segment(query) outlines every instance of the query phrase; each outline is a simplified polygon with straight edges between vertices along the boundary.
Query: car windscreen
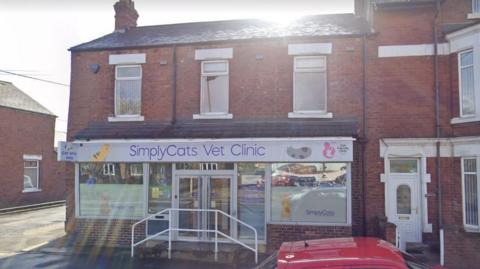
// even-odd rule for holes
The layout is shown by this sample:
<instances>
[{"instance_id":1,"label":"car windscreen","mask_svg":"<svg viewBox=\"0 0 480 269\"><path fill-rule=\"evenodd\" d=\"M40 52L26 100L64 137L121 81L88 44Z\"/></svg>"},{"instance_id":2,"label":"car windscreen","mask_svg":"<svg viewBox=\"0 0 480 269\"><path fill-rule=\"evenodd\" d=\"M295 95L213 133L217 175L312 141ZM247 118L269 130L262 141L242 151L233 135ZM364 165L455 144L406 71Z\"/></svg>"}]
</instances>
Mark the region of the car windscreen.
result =
<instances>
[{"instance_id":1,"label":"car windscreen","mask_svg":"<svg viewBox=\"0 0 480 269\"><path fill-rule=\"evenodd\" d=\"M430 269L430 267L422 263L415 257L407 253L402 252L402 255L408 268L411 269Z\"/></svg>"}]
</instances>

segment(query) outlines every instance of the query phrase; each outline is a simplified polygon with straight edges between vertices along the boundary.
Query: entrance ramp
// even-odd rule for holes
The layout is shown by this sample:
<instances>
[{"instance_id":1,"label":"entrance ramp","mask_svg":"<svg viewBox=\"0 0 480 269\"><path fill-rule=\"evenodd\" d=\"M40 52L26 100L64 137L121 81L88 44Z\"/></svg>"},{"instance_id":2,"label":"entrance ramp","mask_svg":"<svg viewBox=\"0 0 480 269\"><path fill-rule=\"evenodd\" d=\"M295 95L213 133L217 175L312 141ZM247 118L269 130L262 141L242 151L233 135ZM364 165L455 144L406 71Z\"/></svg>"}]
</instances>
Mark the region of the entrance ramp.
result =
<instances>
[{"instance_id":1,"label":"entrance ramp","mask_svg":"<svg viewBox=\"0 0 480 269\"><path fill-rule=\"evenodd\" d=\"M259 247L257 230L250 225L218 209L194 209L172 208L168 208L141 220L132 225L131 238L131 257L135 257L135 248L141 245L146 246L148 241L151 244L151 240L161 240L162 243L156 247L156 252L166 249L167 258L171 259L174 252L185 252L189 255L197 256L208 257L207 252L213 255L214 261L219 261L219 254L224 256L223 252L229 255L233 253L233 257L241 257L244 255L253 255L254 264L258 264ZM172 220L178 218L180 212L190 212L202 214L214 214L214 220L211 228L203 229L194 229L179 228L172 224ZM242 226L252 231L254 235L254 242L245 242L238 238L235 238L219 229L219 217L227 218L238 226ZM168 222L168 228L152 235L146 235L141 239L139 239L138 227L142 226L148 232L148 221L160 217ZM184 232L205 233L212 234L210 242L177 242L174 238L178 232ZM249 260L248 256L243 258Z\"/></svg>"}]
</instances>

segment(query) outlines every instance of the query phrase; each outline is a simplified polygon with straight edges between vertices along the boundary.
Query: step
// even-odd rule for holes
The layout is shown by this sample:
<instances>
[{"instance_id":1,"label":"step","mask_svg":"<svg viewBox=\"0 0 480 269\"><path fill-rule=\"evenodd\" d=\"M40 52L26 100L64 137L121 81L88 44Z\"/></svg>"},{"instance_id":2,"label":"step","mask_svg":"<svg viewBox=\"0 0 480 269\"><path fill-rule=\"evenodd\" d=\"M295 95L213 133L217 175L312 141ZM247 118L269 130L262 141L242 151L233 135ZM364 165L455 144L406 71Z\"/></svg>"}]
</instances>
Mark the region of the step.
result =
<instances>
[{"instance_id":1,"label":"step","mask_svg":"<svg viewBox=\"0 0 480 269\"><path fill-rule=\"evenodd\" d=\"M237 244L218 242L218 252L215 256L215 244L210 242L179 242L177 241L172 243L171 259L205 262L209 263L214 262L224 264L235 265L239 268L248 268L255 265L255 259L254 252ZM168 258L168 241L163 241L151 240L139 246L135 249L136 257L144 259L161 259ZM259 253L259 261L263 258L267 258L267 255Z\"/></svg>"},{"instance_id":2,"label":"step","mask_svg":"<svg viewBox=\"0 0 480 269\"><path fill-rule=\"evenodd\" d=\"M420 242L414 242L416 243L411 242L407 242L406 245L406 251L409 253L423 253L424 251L429 249L430 247L428 244Z\"/></svg>"}]
</instances>

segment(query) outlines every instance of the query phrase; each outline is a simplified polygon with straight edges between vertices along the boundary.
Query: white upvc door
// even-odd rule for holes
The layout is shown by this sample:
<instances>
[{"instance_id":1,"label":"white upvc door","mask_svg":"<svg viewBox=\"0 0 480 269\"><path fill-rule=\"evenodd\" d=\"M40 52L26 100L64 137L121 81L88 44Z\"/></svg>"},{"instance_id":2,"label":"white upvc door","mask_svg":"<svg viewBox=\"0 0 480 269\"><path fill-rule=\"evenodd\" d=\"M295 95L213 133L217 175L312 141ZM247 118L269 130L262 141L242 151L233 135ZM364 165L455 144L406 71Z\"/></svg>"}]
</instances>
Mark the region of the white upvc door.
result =
<instances>
[{"instance_id":1,"label":"white upvc door","mask_svg":"<svg viewBox=\"0 0 480 269\"><path fill-rule=\"evenodd\" d=\"M405 249L406 242L422 242L422 229L421 224L422 218L421 216L422 212L420 204L420 179L418 175L390 175L388 183L388 196L385 198L390 200L390 207L388 211L388 220L396 225L400 234L401 244L400 248Z\"/></svg>"}]
</instances>

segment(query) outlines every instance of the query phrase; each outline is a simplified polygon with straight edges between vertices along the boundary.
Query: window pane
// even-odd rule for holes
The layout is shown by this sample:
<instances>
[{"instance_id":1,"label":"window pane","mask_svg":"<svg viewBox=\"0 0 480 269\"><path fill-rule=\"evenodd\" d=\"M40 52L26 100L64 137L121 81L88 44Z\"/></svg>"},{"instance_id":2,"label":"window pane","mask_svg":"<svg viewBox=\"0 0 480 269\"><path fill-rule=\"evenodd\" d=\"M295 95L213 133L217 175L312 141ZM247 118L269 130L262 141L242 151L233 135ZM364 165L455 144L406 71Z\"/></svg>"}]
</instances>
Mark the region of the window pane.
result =
<instances>
[{"instance_id":1,"label":"window pane","mask_svg":"<svg viewBox=\"0 0 480 269\"><path fill-rule=\"evenodd\" d=\"M460 54L461 61L460 62L462 67L469 65L473 65L473 51L469 51Z\"/></svg>"},{"instance_id":2,"label":"window pane","mask_svg":"<svg viewBox=\"0 0 480 269\"><path fill-rule=\"evenodd\" d=\"M141 111L141 80L116 80L116 115L140 115Z\"/></svg>"},{"instance_id":3,"label":"window pane","mask_svg":"<svg viewBox=\"0 0 480 269\"><path fill-rule=\"evenodd\" d=\"M265 234L265 170L266 164L248 163L239 163L238 166L238 218L243 221L252 226L257 230L259 239L263 239ZM240 238L253 238L253 232L244 226L239 224L238 228Z\"/></svg>"},{"instance_id":4,"label":"window pane","mask_svg":"<svg viewBox=\"0 0 480 269\"><path fill-rule=\"evenodd\" d=\"M277 163L272 165L272 200L271 217L273 221L292 222L337 223L346 223L347 219L347 163Z\"/></svg>"},{"instance_id":5,"label":"window pane","mask_svg":"<svg viewBox=\"0 0 480 269\"><path fill-rule=\"evenodd\" d=\"M149 213L152 214L156 213L164 209L171 207L172 183L172 164L155 163L157 164L150 164L149 187Z\"/></svg>"},{"instance_id":6,"label":"window pane","mask_svg":"<svg viewBox=\"0 0 480 269\"><path fill-rule=\"evenodd\" d=\"M228 76L203 76L202 79L202 102L201 100L202 113L228 113Z\"/></svg>"},{"instance_id":7,"label":"window pane","mask_svg":"<svg viewBox=\"0 0 480 269\"><path fill-rule=\"evenodd\" d=\"M37 161L24 161L24 167L28 167L32 168L37 167L38 163Z\"/></svg>"},{"instance_id":8,"label":"window pane","mask_svg":"<svg viewBox=\"0 0 480 269\"><path fill-rule=\"evenodd\" d=\"M80 216L87 216L115 218L121 217L139 218L144 216L144 205L143 176L132 174L132 170L144 174L139 164L112 163L114 174L108 175L104 175L104 165L100 163L80 163L79 190L79 196L80 202L79 206ZM138 167L133 170L132 166Z\"/></svg>"},{"instance_id":9,"label":"window pane","mask_svg":"<svg viewBox=\"0 0 480 269\"><path fill-rule=\"evenodd\" d=\"M296 62L295 68L300 69L320 69L324 70L325 66L325 57L317 57L313 58L295 58L295 64Z\"/></svg>"},{"instance_id":10,"label":"window pane","mask_svg":"<svg viewBox=\"0 0 480 269\"><path fill-rule=\"evenodd\" d=\"M24 189L38 188L38 168L24 168Z\"/></svg>"},{"instance_id":11,"label":"window pane","mask_svg":"<svg viewBox=\"0 0 480 269\"><path fill-rule=\"evenodd\" d=\"M471 67L466 67L461 69L461 87L462 109L462 115L470 115L475 113L475 104L474 73L473 66L469 66Z\"/></svg>"},{"instance_id":12,"label":"window pane","mask_svg":"<svg viewBox=\"0 0 480 269\"><path fill-rule=\"evenodd\" d=\"M203 63L203 71L204 73L223 72L227 72L227 63L225 62L207 62Z\"/></svg>"},{"instance_id":13,"label":"window pane","mask_svg":"<svg viewBox=\"0 0 480 269\"><path fill-rule=\"evenodd\" d=\"M234 168L234 163L176 163L176 169L179 170L233 170Z\"/></svg>"},{"instance_id":14,"label":"window pane","mask_svg":"<svg viewBox=\"0 0 480 269\"><path fill-rule=\"evenodd\" d=\"M117 77L120 78L139 77L141 76L141 67L137 67L117 67Z\"/></svg>"},{"instance_id":15,"label":"window pane","mask_svg":"<svg viewBox=\"0 0 480 269\"><path fill-rule=\"evenodd\" d=\"M294 105L296 111L326 111L326 72L296 72L295 75L295 107Z\"/></svg>"},{"instance_id":16,"label":"window pane","mask_svg":"<svg viewBox=\"0 0 480 269\"><path fill-rule=\"evenodd\" d=\"M463 166L464 174L464 187L465 213L464 211L465 216L465 220L466 224L475 226L479 225L478 220L478 190L477 186L478 182L478 178L476 172L477 169L476 164L476 159L464 159Z\"/></svg>"},{"instance_id":17,"label":"window pane","mask_svg":"<svg viewBox=\"0 0 480 269\"><path fill-rule=\"evenodd\" d=\"M397 214L411 214L411 190L409 186L407 185L399 185L397 189Z\"/></svg>"},{"instance_id":18,"label":"window pane","mask_svg":"<svg viewBox=\"0 0 480 269\"><path fill-rule=\"evenodd\" d=\"M472 12L475 13L479 13L480 11L480 0L471 0L473 1L473 5Z\"/></svg>"},{"instance_id":19,"label":"window pane","mask_svg":"<svg viewBox=\"0 0 480 269\"><path fill-rule=\"evenodd\" d=\"M418 169L417 164L418 163L416 159L412 159L410 160L390 160L390 172L393 173L417 173Z\"/></svg>"}]
</instances>

